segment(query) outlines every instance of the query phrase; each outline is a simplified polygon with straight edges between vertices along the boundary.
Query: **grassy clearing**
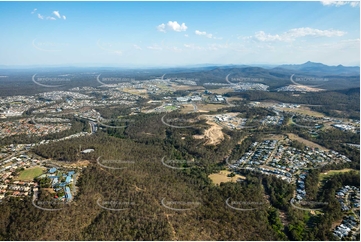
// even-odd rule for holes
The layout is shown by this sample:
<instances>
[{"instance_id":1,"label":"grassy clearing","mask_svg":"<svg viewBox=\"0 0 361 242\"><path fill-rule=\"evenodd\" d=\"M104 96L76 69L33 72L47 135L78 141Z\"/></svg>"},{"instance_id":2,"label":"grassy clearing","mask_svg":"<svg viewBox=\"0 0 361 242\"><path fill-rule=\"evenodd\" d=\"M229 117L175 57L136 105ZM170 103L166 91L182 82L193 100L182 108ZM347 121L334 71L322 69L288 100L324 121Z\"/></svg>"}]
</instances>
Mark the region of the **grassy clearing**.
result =
<instances>
[{"instance_id":1,"label":"grassy clearing","mask_svg":"<svg viewBox=\"0 0 361 242\"><path fill-rule=\"evenodd\" d=\"M218 89L211 89L210 91L215 94L219 94L221 95L225 93L232 92L234 92L234 89L228 88L220 88Z\"/></svg>"},{"instance_id":2,"label":"grassy clearing","mask_svg":"<svg viewBox=\"0 0 361 242\"><path fill-rule=\"evenodd\" d=\"M322 181L329 178L330 176L341 173L349 172L353 170L358 172L360 171L348 168L344 168L346 169L338 170L331 170L321 173L320 172L319 179L320 183L324 182Z\"/></svg>"},{"instance_id":3,"label":"grassy clearing","mask_svg":"<svg viewBox=\"0 0 361 242\"><path fill-rule=\"evenodd\" d=\"M330 150L313 142L302 138L295 134L291 133L287 133L287 134L289 138L289 139L298 141L304 144L309 147L314 148L320 148L318 149L328 151Z\"/></svg>"},{"instance_id":4,"label":"grassy clearing","mask_svg":"<svg viewBox=\"0 0 361 242\"><path fill-rule=\"evenodd\" d=\"M25 169L25 170L20 172L19 177L18 175L17 180L32 180L36 177L42 174L44 169L46 168L36 167L32 167L34 168Z\"/></svg>"},{"instance_id":5,"label":"grassy clearing","mask_svg":"<svg viewBox=\"0 0 361 242\"><path fill-rule=\"evenodd\" d=\"M325 115L321 113L314 111L311 110L307 107L302 106L299 108L281 108L283 111L299 113L300 114L312 116L317 117L324 117Z\"/></svg>"},{"instance_id":6,"label":"grassy clearing","mask_svg":"<svg viewBox=\"0 0 361 242\"><path fill-rule=\"evenodd\" d=\"M140 96L145 98L149 98L148 94L146 89L125 89L121 91L126 92L133 95Z\"/></svg>"},{"instance_id":7,"label":"grassy clearing","mask_svg":"<svg viewBox=\"0 0 361 242\"><path fill-rule=\"evenodd\" d=\"M181 105L182 109L181 107L181 112L184 113L194 112L194 106L191 104L183 104Z\"/></svg>"},{"instance_id":8,"label":"grassy clearing","mask_svg":"<svg viewBox=\"0 0 361 242\"><path fill-rule=\"evenodd\" d=\"M227 107L228 107L228 105L222 104L197 104L198 109L201 111L215 111L222 108Z\"/></svg>"},{"instance_id":9,"label":"grassy clearing","mask_svg":"<svg viewBox=\"0 0 361 242\"><path fill-rule=\"evenodd\" d=\"M246 177L237 174L233 177L228 177L226 176L232 172L229 171L223 170L218 173L211 174L208 176L212 181L214 184L218 184L218 185L222 182L235 182L239 179L246 179Z\"/></svg>"}]
</instances>

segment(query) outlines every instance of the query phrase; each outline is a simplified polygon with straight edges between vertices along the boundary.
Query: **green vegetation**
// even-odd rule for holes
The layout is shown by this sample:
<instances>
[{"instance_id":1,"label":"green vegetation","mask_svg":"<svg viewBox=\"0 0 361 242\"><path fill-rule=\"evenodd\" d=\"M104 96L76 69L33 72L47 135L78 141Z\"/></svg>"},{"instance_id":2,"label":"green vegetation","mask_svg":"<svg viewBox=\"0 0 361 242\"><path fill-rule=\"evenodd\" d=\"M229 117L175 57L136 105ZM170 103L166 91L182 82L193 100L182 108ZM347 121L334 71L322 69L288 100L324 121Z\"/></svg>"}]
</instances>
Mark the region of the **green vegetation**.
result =
<instances>
[{"instance_id":1,"label":"green vegetation","mask_svg":"<svg viewBox=\"0 0 361 242\"><path fill-rule=\"evenodd\" d=\"M37 167L32 167L34 168L29 168L24 170L20 172L19 176L16 178L19 180L32 180L36 177L42 174L44 169L45 168Z\"/></svg>"},{"instance_id":2,"label":"green vegetation","mask_svg":"<svg viewBox=\"0 0 361 242\"><path fill-rule=\"evenodd\" d=\"M21 200L13 197L6 203L0 203L0 240L8 240L221 240L333 240L330 229L333 222L343 217L339 203L335 198L335 191L344 184L359 186L359 173L349 169L359 169L360 152L343 143L359 143L360 135L333 129L317 130L317 135L310 134L309 130L292 125L291 115L284 112L284 124L277 126L256 126L257 122L267 116L275 116L274 112L269 109L249 106L249 101L272 100L282 102L313 105L312 110L339 117L359 117L359 91L351 89L346 91L329 91L317 93L299 93L299 97L289 93L250 91L229 93L224 95L244 98L209 114L217 114L229 112L239 112L238 117L249 119L247 124L256 128L235 131L223 128L224 139L217 145L206 145L208 140L192 138L204 134L209 127L205 120L199 120L199 113L183 114L178 111L167 113L167 119L185 120L186 129L178 129L164 125L161 120L164 114L154 113L129 116L132 111L131 106L95 107L105 119L115 119L109 124L127 127L119 128L103 127L91 135L32 147L31 152L46 159L53 159L67 164L81 160L87 160L91 163L80 175L76 184L78 190L73 202L60 211L47 212L41 211L32 205L31 196ZM243 182L221 182L215 185L208 176L227 168L226 159L231 160L239 159L249 148L252 143L263 140L267 134L293 134L338 152L350 158L351 162L326 166L308 172L305 182L308 199L327 203L321 210L314 213L294 208L289 202L295 195L296 186L278 178L247 170L232 172L227 177L244 176ZM89 125L87 121L69 116L73 125L70 130L41 137L15 136L2 139L0 145L38 142L44 139L54 139L83 131L89 131ZM276 81L271 88L289 84L289 75L261 69L247 68L248 73L259 72L261 76ZM35 179L42 188L51 188L50 179L36 177L42 173L40 167L20 171L19 179ZM197 202L201 205L182 212L169 209L162 205L163 198L168 201ZM200 73L200 83L224 80L224 70L217 68ZM98 201L133 202L129 209L115 212L100 207ZM226 204L227 199L246 202L259 202L257 209L246 211L234 210ZM52 200L55 194L60 197L64 195L63 189L54 194L48 189L39 189L39 200ZM194 161L192 166L180 162L174 165L186 169L172 169L162 164L162 158L171 160ZM131 164L109 162L106 166L125 169L108 169L97 164L97 157L111 161L131 161ZM146 104L149 100L141 98L136 105L145 109L159 106L159 104ZM189 95L190 91L182 90L166 94L171 97ZM290 146L303 150L306 145L295 139ZM79 146L94 149L91 153L81 154ZM161 100L164 96L160 94L149 94L151 98ZM94 92L90 94L98 98L109 98L105 95ZM122 117L131 118L133 122L115 121ZM312 121L299 121L304 125L315 125ZM167 111L175 110L175 106L166 106ZM235 70L235 75L243 72ZM31 115L31 110L25 115Z\"/></svg>"}]
</instances>

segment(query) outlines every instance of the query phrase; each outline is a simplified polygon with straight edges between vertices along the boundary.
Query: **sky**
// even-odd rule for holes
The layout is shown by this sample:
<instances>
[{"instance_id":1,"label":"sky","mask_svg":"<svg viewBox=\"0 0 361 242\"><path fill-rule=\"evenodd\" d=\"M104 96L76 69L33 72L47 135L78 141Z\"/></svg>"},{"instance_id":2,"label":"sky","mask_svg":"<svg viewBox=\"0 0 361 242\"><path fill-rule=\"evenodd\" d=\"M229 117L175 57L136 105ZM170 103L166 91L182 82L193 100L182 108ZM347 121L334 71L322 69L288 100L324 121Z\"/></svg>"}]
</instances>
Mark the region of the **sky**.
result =
<instances>
[{"instance_id":1,"label":"sky","mask_svg":"<svg viewBox=\"0 0 361 242\"><path fill-rule=\"evenodd\" d=\"M325 1L303 2L248 2L0 2L0 27L1 31L0 46L0 65L13 66L41 65L143 67L162 67L213 64L225 65L232 64L300 64L308 61L319 62L330 65L360 66L360 2Z\"/></svg>"}]
</instances>

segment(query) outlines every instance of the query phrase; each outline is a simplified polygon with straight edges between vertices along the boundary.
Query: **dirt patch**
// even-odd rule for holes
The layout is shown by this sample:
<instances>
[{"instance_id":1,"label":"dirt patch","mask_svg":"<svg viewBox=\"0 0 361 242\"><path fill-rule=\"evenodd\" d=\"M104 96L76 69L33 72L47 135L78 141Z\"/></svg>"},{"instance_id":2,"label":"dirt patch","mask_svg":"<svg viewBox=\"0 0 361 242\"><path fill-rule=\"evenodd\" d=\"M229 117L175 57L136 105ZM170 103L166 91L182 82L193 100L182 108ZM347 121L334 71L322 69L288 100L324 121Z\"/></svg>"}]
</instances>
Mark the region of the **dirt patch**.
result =
<instances>
[{"instance_id":1,"label":"dirt patch","mask_svg":"<svg viewBox=\"0 0 361 242\"><path fill-rule=\"evenodd\" d=\"M245 180L247 178L245 177L237 174L233 177L228 177L226 176L232 172L229 171L223 170L218 173L211 174L208 176L212 181L214 184L218 184L218 185L222 182L237 182L238 178L239 179Z\"/></svg>"},{"instance_id":2,"label":"dirt patch","mask_svg":"<svg viewBox=\"0 0 361 242\"><path fill-rule=\"evenodd\" d=\"M228 107L228 105L224 104L197 104L197 106L200 112L217 111L219 109L226 107Z\"/></svg>"},{"instance_id":3,"label":"dirt patch","mask_svg":"<svg viewBox=\"0 0 361 242\"><path fill-rule=\"evenodd\" d=\"M223 141L224 139L224 135L222 131L223 128L214 122L212 120L211 122L212 118L211 116L203 115L199 117L207 120L206 123L211 126L209 129L205 130L203 135L193 135L193 138L196 139L207 139L205 145L216 145Z\"/></svg>"},{"instance_id":4,"label":"dirt patch","mask_svg":"<svg viewBox=\"0 0 361 242\"><path fill-rule=\"evenodd\" d=\"M203 135L193 135L193 138L196 139L203 139L206 137Z\"/></svg>"},{"instance_id":5,"label":"dirt patch","mask_svg":"<svg viewBox=\"0 0 361 242\"><path fill-rule=\"evenodd\" d=\"M194 106L191 104L184 104L180 106L182 107L181 111L183 113L195 112L194 111Z\"/></svg>"},{"instance_id":6,"label":"dirt patch","mask_svg":"<svg viewBox=\"0 0 361 242\"><path fill-rule=\"evenodd\" d=\"M145 191L147 189L142 189L135 185L134 184L135 190L136 191L138 192L139 191Z\"/></svg>"},{"instance_id":7,"label":"dirt patch","mask_svg":"<svg viewBox=\"0 0 361 242\"><path fill-rule=\"evenodd\" d=\"M121 90L121 91L129 93L134 95L143 97L148 98L149 98L148 93L147 95L147 90L145 89L125 89Z\"/></svg>"},{"instance_id":8,"label":"dirt patch","mask_svg":"<svg viewBox=\"0 0 361 242\"><path fill-rule=\"evenodd\" d=\"M204 132L204 136L208 139L205 145L216 145L223 141L224 139L224 135L222 131L222 127L215 123L208 120L206 123L212 126Z\"/></svg>"},{"instance_id":9,"label":"dirt patch","mask_svg":"<svg viewBox=\"0 0 361 242\"><path fill-rule=\"evenodd\" d=\"M248 135L245 136L238 141L238 144L242 144L243 141L247 138L248 138Z\"/></svg>"},{"instance_id":10,"label":"dirt patch","mask_svg":"<svg viewBox=\"0 0 361 242\"><path fill-rule=\"evenodd\" d=\"M236 101L240 101L244 99L243 98L237 97L231 97L227 98L228 102Z\"/></svg>"},{"instance_id":11,"label":"dirt patch","mask_svg":"<svg viewBox=\"0 0 361 242\"><path fill-rule=\"evenodd\" d=\"M206 89L202 86L193 86L181 85L177 85L173 84L171 85L174 89L179 90L202 90L202 91Z\"/></svg>"},{"instance_id":12,"label":"dirt patch","mask_svg":"<svg viewBox=\"0 0 361 242\"><path fill-rule=\"evenodd\" d=\"M287 133L287 134L289 138L289 139L298 141L304 144L309 147L314 148L319 148L321 150L328 151L330 150L313 142L302 138L295 134L291 133Z\"/></svg>"},{"instance_id":13,"label":"dirt patch","mask_svg":"<svg viewBox=\"0 0 361 242\"><path fill-rule=\"evenodd\" d=\"M282 140L286 137L283 135L269 134L267 135L265 135L263 139L266 140L270 139L277 140Z\"/></svg>"},{"instance_id":14,"label":"dirt patch","mask_svg":"<svg viewBox=\"0 0 361 242\"><path fill-rule=\"evenodd\" d=\"M45 191L51 194L55 194L56 192L51 188L42 188L41 190Z\"/></svg>"},{"instance_id":15,"label":"dirt patch","mask_svg":"<svg viewBox=\"0 0 361 242\"><path fill-rule=\"evenodd\" d=\"M212 89L211 92L215 94L222 94L232 92L234 92L234 89L228 88L220 88L218 89Z\"/></svg>"},{"instance_id":16,"label":"dirt patch","mask_svg":"<svg viewBox=\"0 0 361 242\"><path fill-rule=\"evenodd\" d=\"M310 108L308 107L302 106L298 108L280 108L281 110L289 112L293 112L301 114L306 115L317 117L324 117L325 115L321 113L314 111L310 110Z\"/></svg>"}]
</instances>

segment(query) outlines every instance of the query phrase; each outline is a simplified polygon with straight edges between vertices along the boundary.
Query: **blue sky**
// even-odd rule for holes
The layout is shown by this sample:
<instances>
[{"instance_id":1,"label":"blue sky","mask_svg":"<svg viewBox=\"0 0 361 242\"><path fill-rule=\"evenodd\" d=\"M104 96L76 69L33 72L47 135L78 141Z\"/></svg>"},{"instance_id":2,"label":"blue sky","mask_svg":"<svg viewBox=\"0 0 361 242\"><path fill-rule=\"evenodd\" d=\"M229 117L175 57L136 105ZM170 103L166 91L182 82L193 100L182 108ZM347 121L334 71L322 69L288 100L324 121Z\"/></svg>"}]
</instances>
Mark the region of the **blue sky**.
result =
<instances>
[{"instance_id":1,"label":"blue sky","mask_svg":"<svg viewBox=\"0 0 361 242\"><path fill-rule=\"evenodd\" d=\"M309 61L320 62L330 65L360 65L360 6L358 2L317 2L0 2L0 27L2 34L0 41L1 65L58 65L133 66L146 67L191 65L208 63L217 64L297 64Z\"/></svg>"}]
</instances>

